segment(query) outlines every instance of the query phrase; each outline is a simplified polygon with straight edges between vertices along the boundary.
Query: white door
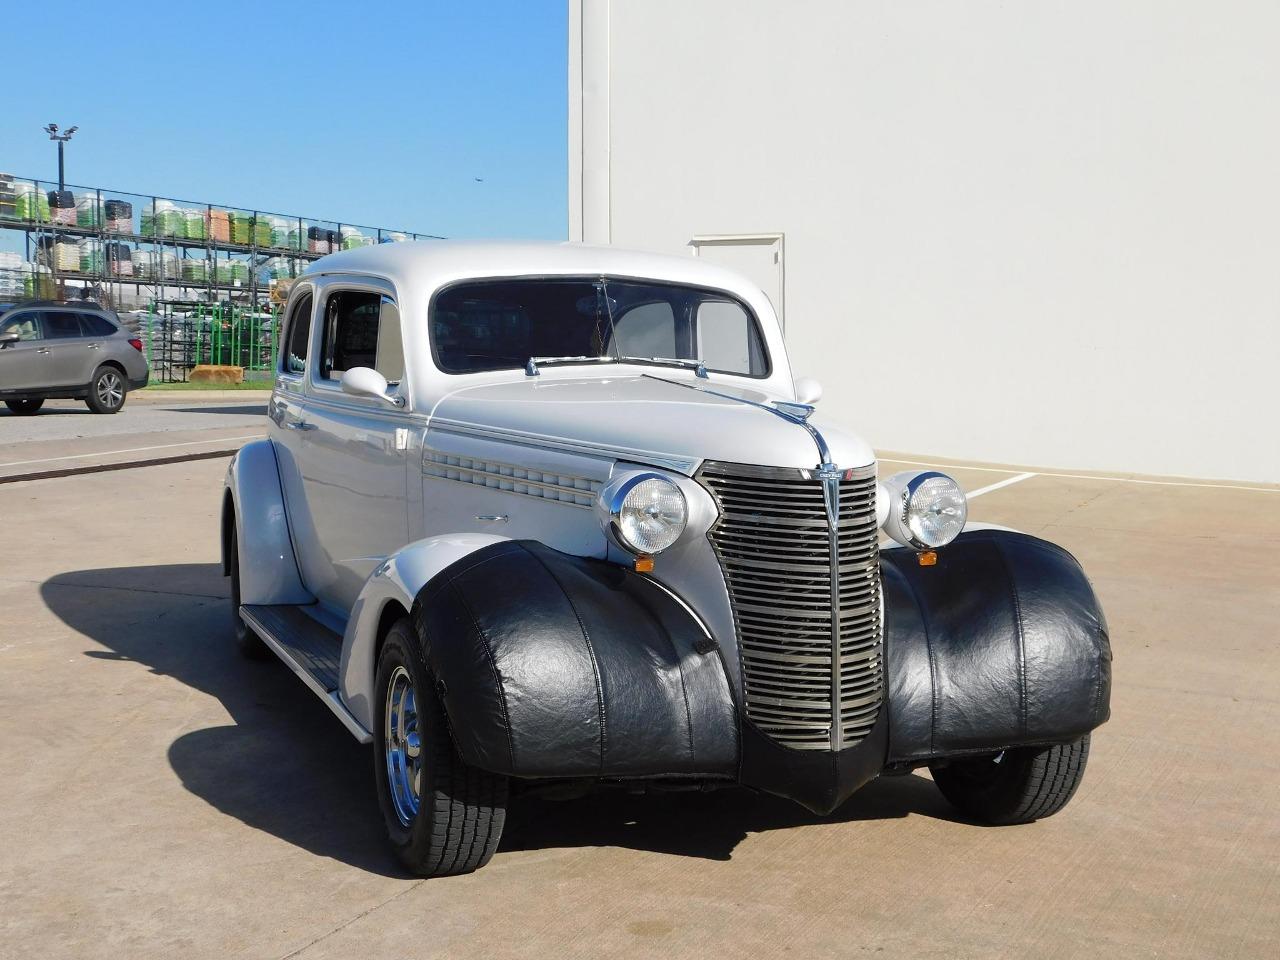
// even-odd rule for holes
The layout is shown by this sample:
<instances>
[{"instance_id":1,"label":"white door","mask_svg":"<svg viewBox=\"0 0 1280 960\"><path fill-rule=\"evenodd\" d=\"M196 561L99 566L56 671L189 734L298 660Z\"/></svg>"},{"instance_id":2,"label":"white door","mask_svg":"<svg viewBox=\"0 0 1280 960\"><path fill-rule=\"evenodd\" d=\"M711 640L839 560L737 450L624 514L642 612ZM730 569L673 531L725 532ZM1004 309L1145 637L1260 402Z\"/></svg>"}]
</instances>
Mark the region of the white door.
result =
<instances>
[{"instance_id":1,"label":"white door","mask_svg":"<svg viewBox=\"0 0 1280 960\"><path fill-rule=\"evenodd\" d=\"M757 234L722 234L694 236L689 243L694 255L742 274L754 282L767 295L785 333L784 274L784 235L780 233Z\"/></svg>"}]
</instances>

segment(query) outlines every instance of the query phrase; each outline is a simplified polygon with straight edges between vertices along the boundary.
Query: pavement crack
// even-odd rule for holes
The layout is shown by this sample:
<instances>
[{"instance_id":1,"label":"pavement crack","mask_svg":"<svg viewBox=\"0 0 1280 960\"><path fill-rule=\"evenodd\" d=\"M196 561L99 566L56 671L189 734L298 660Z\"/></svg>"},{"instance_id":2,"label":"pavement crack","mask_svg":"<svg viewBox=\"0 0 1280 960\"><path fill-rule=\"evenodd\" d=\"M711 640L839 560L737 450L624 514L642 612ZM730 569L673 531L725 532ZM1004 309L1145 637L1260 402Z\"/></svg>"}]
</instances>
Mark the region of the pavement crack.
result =
<instances>
[{"instance_id":1,"label":"pavement crack","mask_svg":"<svg viewBox=\"0 0 1280 960\"><path fill-rule=\"evenodd\" d=\"M282 955L278 960L290 960L300 955L318 943L338 933L374 912L408 894L424 883L427 879L420 879L413 883L405 889L368 908L288 954Z\"/></svg>"}]
</instances>

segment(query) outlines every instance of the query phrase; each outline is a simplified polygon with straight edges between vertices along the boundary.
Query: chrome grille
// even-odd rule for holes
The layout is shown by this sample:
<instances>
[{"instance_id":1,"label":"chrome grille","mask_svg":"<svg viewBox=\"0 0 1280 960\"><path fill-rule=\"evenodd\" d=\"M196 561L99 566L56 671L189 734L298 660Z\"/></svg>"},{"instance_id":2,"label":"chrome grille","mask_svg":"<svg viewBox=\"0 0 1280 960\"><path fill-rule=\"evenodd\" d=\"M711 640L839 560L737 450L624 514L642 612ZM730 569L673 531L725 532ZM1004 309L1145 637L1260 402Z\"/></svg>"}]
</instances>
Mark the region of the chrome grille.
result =
<instances>
[{"instance_id":1,"label":"chrome grille","mask_svg":"<svg viewBox=\"0 0 1280 960\"><path fill-rule=\"evenodd\" d=\"M725 573L741 649L747 717L775 740L794 749L827 750L851 746L865 737L876 720L883 697L882 646L874 465L838 472L838 523L833 536L819 472L707 461L696 476L715 498L721 515L708 534Z\"/></svg>"}]
</instances>

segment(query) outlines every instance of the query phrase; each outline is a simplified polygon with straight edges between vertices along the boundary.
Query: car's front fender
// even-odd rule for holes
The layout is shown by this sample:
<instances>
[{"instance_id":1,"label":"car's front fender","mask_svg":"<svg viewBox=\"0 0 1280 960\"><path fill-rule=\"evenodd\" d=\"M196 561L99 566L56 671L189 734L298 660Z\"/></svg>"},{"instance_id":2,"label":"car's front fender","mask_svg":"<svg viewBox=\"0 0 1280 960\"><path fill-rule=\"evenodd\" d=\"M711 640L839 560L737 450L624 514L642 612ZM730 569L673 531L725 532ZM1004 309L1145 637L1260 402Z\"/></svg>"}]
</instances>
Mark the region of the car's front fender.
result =
<instances>
[{"instance_id":1,"label":"car's front fender","mask_svg":"<svg viewBox=\"0 0 1280 960\"><path fill-rule=\"evenodd\" d=\"M343 643L340 671L340 692L346 707L366 729L373 729L373 694L376 676L376 656L385 614L394 607L408 614L418 594L440 571L480 549L509 540L501 536L479 533L458 533L424 538L406 545L380 565L365 583L350 613Z\"/></svg>"}]
</instances>

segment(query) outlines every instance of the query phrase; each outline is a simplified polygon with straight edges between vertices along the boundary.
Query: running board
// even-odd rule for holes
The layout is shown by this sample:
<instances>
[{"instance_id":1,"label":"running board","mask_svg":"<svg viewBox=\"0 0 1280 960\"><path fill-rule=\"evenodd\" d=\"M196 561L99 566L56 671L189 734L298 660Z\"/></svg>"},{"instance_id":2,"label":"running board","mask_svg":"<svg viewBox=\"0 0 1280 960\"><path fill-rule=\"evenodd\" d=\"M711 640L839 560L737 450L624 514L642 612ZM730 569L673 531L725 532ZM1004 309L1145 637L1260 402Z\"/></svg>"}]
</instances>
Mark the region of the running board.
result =
<instances>
[{"instance_id":1,"label":"running board","mask_svg":"<svg viewBox=\"0 0 1280 960\"><path fill-rule=\"evenodd\" d=\"M293 605L241 605L240 617L314 693L321 698L354 737L361 743L372 743L372 736L347 709L338 692L342 638L307 614L302 607Z\"/></svg>"}]
</instances>

